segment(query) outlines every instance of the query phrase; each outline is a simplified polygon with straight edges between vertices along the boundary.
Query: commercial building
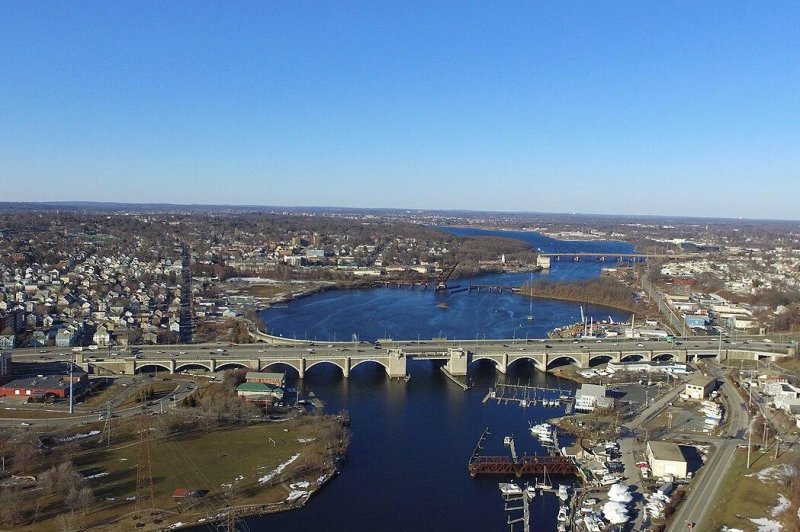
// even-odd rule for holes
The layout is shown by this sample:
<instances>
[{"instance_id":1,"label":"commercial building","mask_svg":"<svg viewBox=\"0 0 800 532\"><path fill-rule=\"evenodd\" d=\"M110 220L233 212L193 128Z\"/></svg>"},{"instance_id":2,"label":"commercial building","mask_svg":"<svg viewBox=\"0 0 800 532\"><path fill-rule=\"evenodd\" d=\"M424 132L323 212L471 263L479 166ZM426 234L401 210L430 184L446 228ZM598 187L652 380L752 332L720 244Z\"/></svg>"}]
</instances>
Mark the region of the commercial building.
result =
<instances>
[{"instance_id":1,"label":"commercial building","mask_svg":"<svg viewBox=\"0 0 800 532\"><path fill-rule=\"evenodd\" d=\"M606 397L606 387L601 385L587 384L582 384L580 389L576 391L575 408L576 411L587 412L593 411L597 408L604 408L613 406L613 399Z\"/></svg>"},{"instance_id":2,"label":"commercial building","mask_svg":"<svg viewBox=\"0 0 800 532\"><path fill-rule=\"evenodd\" d=\"M685 396L690 399L697 400L705 399L716 387L716 378L704 376L701 374L697 374L686 384L685 391Z\"/></svg>"},{"instance_id":3,"label":"commercial building","mask_svg":"<svg viewBox=\"0 0 800 532\"><path fill-rule=\"evenodd\" d=\"M267 384L281 388L285 387L286 373L268 372L247 372L245 377L246 383L260 383Z\"/></svg>"},{"instance_id":4,"label":"commercial building","mask_svg":"<svg viewBox=\"0 0 800 532\"><path fill-rule=\"evenodd\" d=\"M276 400L282 400L284 393L282 388L270 384L251 382L246 382L239 385L236 389L238 397L248 402L263 405L270 404Z\"/></svg>"},{"instance_id":5,"label":"commercial building","mask_svg":"<svg viewBox=\"0 0 800 532\"><path fill-rule=\"evenodd\" d=\"M0 387L0 396L30 397L39 398L50 396L61 398L69 397L70 381L69 375L36 375L38 376L13 380ZM73 397L77 397L88 389L88 375L82 372L73 374Z\"/></svg>"},{"instance_id":6,"label":"commercial building","mask_svg":"<svg viewBox=\"0 0 800 532\"><path fill-rule=\"evenodd\" d=\"M672 476L676 479L686 479L688 471L688 464L679 445L673 442L653 441L647 442L647 458L654 477Z\"/></svg>"}]
</instances>

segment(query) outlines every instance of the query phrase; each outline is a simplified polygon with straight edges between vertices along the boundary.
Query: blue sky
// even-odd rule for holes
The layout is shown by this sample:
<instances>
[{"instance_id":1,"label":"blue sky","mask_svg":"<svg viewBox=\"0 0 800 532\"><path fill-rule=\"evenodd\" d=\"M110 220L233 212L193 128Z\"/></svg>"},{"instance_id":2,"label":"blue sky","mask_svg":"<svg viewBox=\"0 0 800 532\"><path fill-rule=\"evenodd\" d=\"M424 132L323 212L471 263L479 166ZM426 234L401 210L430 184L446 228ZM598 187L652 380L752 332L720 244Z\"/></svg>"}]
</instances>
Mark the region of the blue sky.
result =
<instances>
[{"instance_id":1,"label":"blue sky","mask_svg":"<svg viewBox=\"0 0 800 532\"><path fill-rule=\"evenodd\" d=\"M800 2L675 1L627 2L566 1L488 2L0 2L0 177L5 201L67 200L423 208L716 216L796 219L800 180Z\"/></svg>"}]
</instances>

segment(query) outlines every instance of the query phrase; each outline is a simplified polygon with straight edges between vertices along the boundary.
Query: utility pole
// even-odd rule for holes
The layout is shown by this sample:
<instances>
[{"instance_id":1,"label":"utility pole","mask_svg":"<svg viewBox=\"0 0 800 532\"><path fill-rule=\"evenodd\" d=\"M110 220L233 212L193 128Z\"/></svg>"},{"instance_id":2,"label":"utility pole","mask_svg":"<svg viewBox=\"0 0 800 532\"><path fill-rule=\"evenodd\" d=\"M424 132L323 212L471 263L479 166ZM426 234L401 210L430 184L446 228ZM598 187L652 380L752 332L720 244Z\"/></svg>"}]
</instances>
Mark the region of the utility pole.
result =
<instances>
[{"instance_id":1,"label":"utility pole","mask_svg":"<svg viewBox=\"0 0 800 532\"><path fill-rule=\"evenodd\" d=\"M748 434L747 465L747 469L749 469L751 464L751 442L752 430L748 428Z\"/></svg>"},{"instance_id":2,"label":"utility pole","mask_svg":"<svg viewBox=\"0 0 800 532\"><path fill-rule=\"evenodd\" d=\"M74 354L70 357L69 380L70 384L69 387L69 414L73 414L73 366Z\"/></svg>"}]
</instances>

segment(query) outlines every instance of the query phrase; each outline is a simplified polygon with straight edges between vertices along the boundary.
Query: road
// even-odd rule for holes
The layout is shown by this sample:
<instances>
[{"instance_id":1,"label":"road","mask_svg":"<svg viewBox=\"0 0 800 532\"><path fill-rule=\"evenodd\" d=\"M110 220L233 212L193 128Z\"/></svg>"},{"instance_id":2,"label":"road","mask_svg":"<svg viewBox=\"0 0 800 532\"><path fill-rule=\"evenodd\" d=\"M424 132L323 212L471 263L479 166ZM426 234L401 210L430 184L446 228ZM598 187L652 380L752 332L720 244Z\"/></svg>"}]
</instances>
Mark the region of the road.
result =
<instances>
[{"instance_id":1,"label":"road","mask_svg":"<svg viewBox=\"0 0 800 532\"><path fill-rule=\"evenodd\" d=\"M720 390L728 405L728 411L729 421L727 431L728 438L717 439L715 451L692 482L692 488L688 493L686 500L679 505L668 530L672 532L686 530L687 523L701 524L708 508L711 504L720 485L725 478L732 462L738 445L743 443L743 438L748 427L749 419L745 406L737 392L731 383L725 378ZM710 374L718 378L724 378L723 370L714 364L708 364Z\"/></svg>"},{"instance_id":2,"label":"road","mask_svg":"<svg viewBox=\"0 0 800 532\"><path fill-rule=\"evenodd\" d=\"M340 357L347 352L366 352L372 349L400 348L408 355L419 356L433 352L445 353L449 348L462 348L478 355L482 353L517 352L534 355L547 353L580 352L598 353L607 352L621 352L632 355L645 352L684 350L714 356L721 349L741 349L779 355L787 353L787 345L752 340L744 341L725 340L722 344L717 337L692 337L671 342L642 339L618 339L614 338L577 340L565 339L531 339L451 340L439 339L410 341L392 341L381 344L364 342L322 342L312 343L300 342L295 346L256 344L243 344L231 345L219 343L206 344L150 345L135 346L141 359L206 359L214 357L225 358L259 358L295 356L312 348L316 357ZM58 359L70 356L71 351L66 348L24 348L11 350L14 359L32 361ZM93 350L83 349L82 356L113 359L131 357L133 347L125 349L112 347Z\"/></svg>"},{"instance_id":3,"label":"road","mask_svg":"<svg viewBox=\"0 0 800 532\"><path fill-rule=\"evenodd\" d=\"M0 418L0 427L21 426L22 422L34 427L43 426L65 426L98 421L99 413L105 411L106 405L97 405L89 407L78 404L74 408L76 415L67 417L67 406L61 403L62 409L65 417L39 418ZM172 379L176 388L171 392L157 401L153 401L152 410L157 411L163 406L164 410L178 403L197 389L197 385L193 381L184 379ZM137 378L139 386L130 385L125 391L112 398L112 412L118 417L122 418L132 416L142 412L142 405L136 405L118 409L114 406L121 404L130 396L143 387L148 386L153 382L149 379Z\"/></svg>"}]
</instances>

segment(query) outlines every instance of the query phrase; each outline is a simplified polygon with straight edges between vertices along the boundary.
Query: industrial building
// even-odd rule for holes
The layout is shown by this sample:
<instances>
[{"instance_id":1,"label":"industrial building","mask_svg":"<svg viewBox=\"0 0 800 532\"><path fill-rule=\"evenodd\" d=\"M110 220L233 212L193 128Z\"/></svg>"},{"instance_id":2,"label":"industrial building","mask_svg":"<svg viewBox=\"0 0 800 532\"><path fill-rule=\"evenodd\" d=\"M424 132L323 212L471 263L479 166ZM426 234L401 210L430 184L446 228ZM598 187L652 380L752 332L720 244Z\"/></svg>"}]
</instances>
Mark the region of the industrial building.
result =
<instances>
[{"instance_id":1,"label":"industrial building","mask_svg":"<svg viewBox=\"0 0 800 532\"><path fill-rule=\"evenodd\" d=\"M0 388L0 396L30 397L41 398L48 396L54 396L60 398L69 397L70 381L69 375L54 374L56 375L39 375L32 377L17 379L7 383ZM82 395L88 388L88 375L84 372L75 372L72 377L73 387L73 398Z\"/></svg>"},{"instance_id":2,"label":"industrial building","mask_svg":"<svg viewBox=\"0 0 800 532\"><path fill-rule=\"evenodd\" d=\"M654 477L672 476L676 479L683 479L687 478L688 468L688 464L679 445L673 442L653 441L647 442L647 458Z\"/></svg>"},{"instance_id":3,"label":"industrial building","mask_svg":"<svg viewBox=\"0 0 800 532\"><path fill-rule=\"evenodd\" d=\"M699 400L705 399L716 387L716 379L712 377L708 377L697 373L686 385L684 394L688 399Z\"/></svg>"}]
</instances>

